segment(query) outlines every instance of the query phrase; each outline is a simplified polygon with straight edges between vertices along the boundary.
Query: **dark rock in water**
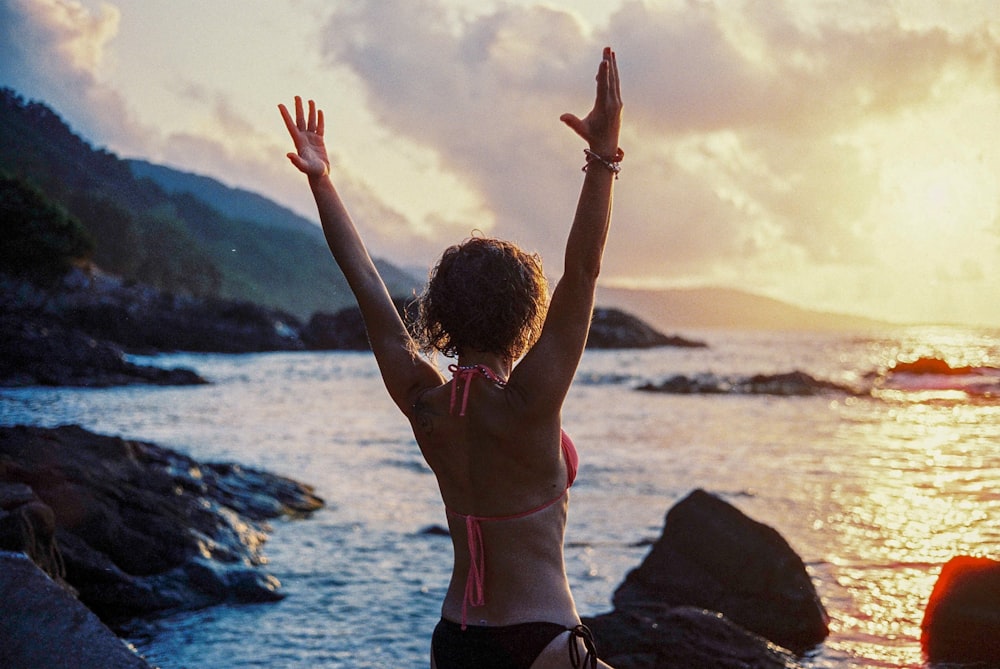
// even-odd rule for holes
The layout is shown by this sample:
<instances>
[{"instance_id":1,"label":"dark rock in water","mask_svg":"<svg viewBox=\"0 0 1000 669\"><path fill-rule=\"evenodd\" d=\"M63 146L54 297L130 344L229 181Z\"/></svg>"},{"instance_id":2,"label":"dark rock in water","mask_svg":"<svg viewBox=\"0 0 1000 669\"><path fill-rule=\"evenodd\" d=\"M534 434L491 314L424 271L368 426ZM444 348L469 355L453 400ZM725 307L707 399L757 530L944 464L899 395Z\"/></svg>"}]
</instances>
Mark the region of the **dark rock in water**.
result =
<instances>
[{"instance_id":1,"label":"dark rock in water","mask_svg":"<svg viewBox=\"0 0 1000 669\"><path fill-rule=\"evenodd\" d=\"M149 669L150 665L113 634L96 616L22 554L0 552L0 599L3 603L3 612L0 616L0 667L7 669L34 669L63 667L77 669Z\"/></svg>"},{"instance_id":2,"label":"dark rock in water","mask_svg":"<svg viewBox=\"0 0 1000 669\"><path fill-rule=\"evenodd\" d=\"M691 669L794 669L802 666L792 654L745 630L718 613L692 607L677 607L649 605L583 619L584 624L591 628L597 641L599 657L617 669L660 669L665 667Z\"/></svg>"},{"instance_id":3,"label":"dark rock in water","mask_svg":"<svg viewBox=\"0 0 1000 669\"><path fill-rule=\"evenodd\" d=\"M832 382L821 380L801 371L795 371L786 373L767 375L760 374L752 376L741 385L747 394L761 394L787 396L809 396L822 394L831 392L853 394L851 389Z\"/></svg>"},{"instance_id":4,"label":"dark rock in water","mask_svg":"<svg viewBox=\"0 0 1000 669\"><path fill-rule=\"evenodd\" d=\"M792 372L769 375L761 374L745 377L725 377L709 373L692 376L677 375L658 383L647 382L635 389L643 391L676 394L716 394L797 396L812 396L832 393L853 395L857 393L854 389L831 382L817 379L804 372L794 371Z\"/></svg>"},{"instance_id":5,"label":"dark rock in water","mask_svg":"<svg viewBox=\"0 0 1000 669\"><path fill-rule=\"evenodd\" d=\"M79 330L68 328L51 318L6 313L0 316L0 386L66 386L99 387L140 384L163 385L194 385L208 383L190 369L168 369L134 364L125 360L123 351L115 344L95 339Z\"/></svg>"},{"instance_id":6,"label":"dark rock in water","mask_svg":"<svg viewBox=\"0 0 1000 669\"><path fill-rule=\"evenodd\" d=\"M75 426L50 429L23 427L0 427L0 482L27 487L54 515L56 547L65 567L65 580L77 590L81 601L107 621L168 609L198 607L225 601L267 601L280 597L275 579L254 569L262 563L261 548L266 538L264 520L278 516L307 514L323 505L308 487L285 478L234 465L205 464L153 444L94 434Z\"/></svg>"},{"instance_id":7,"label":"dark rock in water","mask_svg":"<svg viewBox=\"0 0 1000 669\"><path fill-rule=\"evenodd\" d=\"M367 351L371 349L360 309L355 306L343 309L333 314L321 312L315 313L301 332L302 341L310 350L334 350ZM404 323L413 323L416 317L416 303L411 299L394 298L393 302Z\"/></svg>"},{"instance_id":8,"label":"dark rock in water","mask_svg":"<svg viewBox=\"0 0 1000 669\"><path fill-rule=\"evenodd\" d=\"M742 627L793 651L803 651L823 641L828 634L828 617L801 559L775 530L751 519L724 501L701 490L696 490L668 511L663 533L640 566L629 574L613 596L616 609L628 611L653 605L692 606L719 612Z\"/></svg>"},{"instance_id":9,"label":"dark rock in water","mask_svg":"<svg viewBox=\"0 0 1000 669\"><path fill-rule=\"evenodd\" d=\"M666 346L685 347L706 347L705 343L685 339L678 336L668 336L656 330L639 318L613 308L596 308L594 311L586 347L594 349L640 349Z\"/></svg>"},{"instance_id":10,"label":"dark rock in water","mask_svg":"<svg viewBox=\"0 0 1000 669\"><path fill-rule=\"evenodd\" d=\"M921 644L927 661L941 663L982 663L990 667L1000 667L1000 562L984 557L958 556L945 564L931 594L921 626Z\"/></svg>"},{"instance_id":11,"label":"dark rock in water","mask_svg":"<svg viewBox=\"0 0 1000 669\"><path fill-rule=\"evenodd\" d=\"M419 534L426 536L438 536L449 537L450 533L449 529L440 525L429 525L420 530Z\"/></svg>"}]
</instances>

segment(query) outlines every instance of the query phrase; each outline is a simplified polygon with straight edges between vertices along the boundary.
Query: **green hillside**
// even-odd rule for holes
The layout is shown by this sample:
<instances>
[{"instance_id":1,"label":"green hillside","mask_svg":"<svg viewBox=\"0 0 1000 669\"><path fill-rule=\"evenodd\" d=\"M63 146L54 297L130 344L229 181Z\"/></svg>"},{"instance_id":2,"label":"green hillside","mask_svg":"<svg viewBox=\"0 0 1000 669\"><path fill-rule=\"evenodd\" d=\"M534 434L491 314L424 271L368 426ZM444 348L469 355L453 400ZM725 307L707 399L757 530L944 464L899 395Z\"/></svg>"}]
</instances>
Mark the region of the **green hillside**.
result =
<instances>
[{"instance_id":1,"label":"green hillside","mask_svg":"<svg viewBox=\"0 0 1000 669\"><path fill-rule=\"evenodd\" d=\"M36 189L49 203L83 226L95 243L91 257L96 265L123 278L174 293L251 301L308 318L315 311L335 311L354 302L345 281L331 259L318 228L261 196L229 188L211 180L152 165L144 171L106 151L94 148L72 131L57 113L41 103L27 102L10 89L0 89L0 172ZM381 261L391 293L408 296L415 282L403 272ZM4 235L10 231L6 220L0 222Z\"/></svg>"}]
</instances>

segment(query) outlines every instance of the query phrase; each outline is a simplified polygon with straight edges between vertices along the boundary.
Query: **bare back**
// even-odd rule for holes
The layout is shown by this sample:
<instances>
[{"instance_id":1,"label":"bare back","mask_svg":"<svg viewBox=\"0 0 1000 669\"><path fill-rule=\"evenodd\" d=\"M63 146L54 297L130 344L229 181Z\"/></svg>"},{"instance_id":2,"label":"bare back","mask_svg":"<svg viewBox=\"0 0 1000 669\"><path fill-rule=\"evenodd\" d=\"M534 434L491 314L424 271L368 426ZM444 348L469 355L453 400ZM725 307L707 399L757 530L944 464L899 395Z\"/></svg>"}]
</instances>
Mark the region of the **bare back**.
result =
<instances>
[{"instance_id":1,"label":"bare back","mask_svg":"<svg viewBox=\"0 0 1000 669\"><path fill-rule=\"evenodd\" d=\"M536 620L547 620L575 626L579 621L566 578L563 553L563 540L568 510L567 467L560 444L559 415L541 420L517 409L516 389L500 387L483 378L471 378L465 416L457 415L454 399L456 380L424 392L414 407L410 422L422 453L435 474L447 510L455 557L453 574L443 608L445 618L480 625L505 625ZM467 590L478 551L482 552L482 603L467 601Z\"/></svg>"}]
</instances>

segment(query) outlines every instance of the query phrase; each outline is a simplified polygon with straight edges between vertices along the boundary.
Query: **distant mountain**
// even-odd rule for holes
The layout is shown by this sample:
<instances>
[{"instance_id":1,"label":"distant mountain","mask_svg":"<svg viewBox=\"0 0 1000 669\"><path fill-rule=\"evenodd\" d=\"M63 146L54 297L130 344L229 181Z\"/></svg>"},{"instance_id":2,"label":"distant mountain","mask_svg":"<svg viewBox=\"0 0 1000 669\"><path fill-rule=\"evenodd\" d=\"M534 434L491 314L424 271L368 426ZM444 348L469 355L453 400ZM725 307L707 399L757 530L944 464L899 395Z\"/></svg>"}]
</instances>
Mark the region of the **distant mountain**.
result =
<instances>
[{"instance_id":1,"label":"distant mountain","mask_svg":"<svg viewBox=\"0 0 1000 669\"><path fill-rule=\"evenodd\" d=\"M803 309L777 300L734 289L719 288L665 289L659 290L645 289L599 288L598 293L598 304L613 306L639 315L654 326L664 331L675 331L680 329L727 328L762 330L848 331L884 329L894 324L861 317Z\"/></svg>"},{"instance_id":2,"label":"distant mountain","mask_svg":"<svg viewBox=\"0 0 1000 669\"><path fill-rule=\"evenodd\" d=\"M354 302L344 279L331 258L318 226L259 195L227 187L214 180L136 161L124 161L108 151L96 149L73 132L57 113L40 102L27 102L10 88L0 88L0 171L40 192L45 199L82 225L95 242L92 261L107 272L172 293L250 301L307 318L317 311L336 311ZM410 296L417 281L384 261L377 261L392 294Z\"/></svg>"}]
</instances>

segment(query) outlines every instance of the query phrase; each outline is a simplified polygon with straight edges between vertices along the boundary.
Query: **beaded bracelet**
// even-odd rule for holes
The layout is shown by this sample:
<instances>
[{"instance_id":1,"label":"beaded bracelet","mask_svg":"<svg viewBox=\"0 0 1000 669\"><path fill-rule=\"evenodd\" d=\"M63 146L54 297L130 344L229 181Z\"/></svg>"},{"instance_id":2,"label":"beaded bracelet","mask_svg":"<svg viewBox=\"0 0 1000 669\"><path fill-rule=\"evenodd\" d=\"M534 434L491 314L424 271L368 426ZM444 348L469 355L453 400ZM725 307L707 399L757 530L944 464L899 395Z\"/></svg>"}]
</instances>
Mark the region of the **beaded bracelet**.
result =
<instances>
[{"instance_id":1,"label":"beaded bracelet","mask_svg":"<svg viewBox=\"0 0 1000 669\"><path fill-rule=\"evenodd\" d=\"M583 149L586 157L586 162L582 169L585 173L593 163L598 163L602 165L609 171L615 175L616 180L621 170L621 162L624 157L624 151L619 147L616 151L614 156L610 159L605 158L588 148Z\"/></svg>"}]
</instances>

